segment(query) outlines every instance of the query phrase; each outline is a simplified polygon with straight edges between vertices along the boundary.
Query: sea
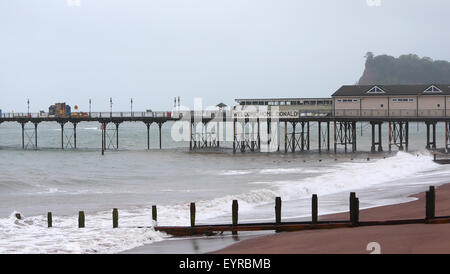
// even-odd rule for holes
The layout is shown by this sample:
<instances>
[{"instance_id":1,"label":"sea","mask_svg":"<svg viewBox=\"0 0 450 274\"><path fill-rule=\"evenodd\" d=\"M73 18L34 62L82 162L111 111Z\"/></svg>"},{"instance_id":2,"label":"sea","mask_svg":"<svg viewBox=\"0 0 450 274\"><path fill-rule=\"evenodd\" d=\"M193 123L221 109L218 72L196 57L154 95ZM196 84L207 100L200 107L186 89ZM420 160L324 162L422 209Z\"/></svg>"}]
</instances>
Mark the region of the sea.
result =
<instances>
[{"instance_id":1,"label":"sea","mask_svg":"<svg viewBox=\"0 0 450 274\"><path fill-rule=\"evenodd\" d=\"M158 210L158 225L190 225L189 204L196 202L196 224L231 223L231 200L239 200L239 223L274 221L274 201L277 196L282 198L282 221L310 220L311 194L317 194L319 198L319 215L347 211L349 192L356 192L362 209L411 201L410 194L421 192L431 185L438 186L449 182L450 166L434 164L432 155L425 149L426 133L424 125L411 123L409 129L410 137L409 152L401 152L393 145L391 153L387 152L387 125L383 125L383 153L370 153L370 125L363 123L357 126L358 153L345 153L340 145L337 154L317 151L317 125L311 124L311 151L305 152L285 153L282 141L280 151L233 153L231 142L222 142L221 147L199 151L190 151L188 142L175 142L171 137L171 123L164 124L162 131L162 150L159 149L158 125L152 124L150 132L150 150L147 150L147 133L145 124L137 122L122 123L119 130L119 149L114 149L115 138L113 130L108 130L107 144L110 148L101 155L101 135L100 124L93 122L79 123L77 129L77 149L72 149L69 141L73 141L70 124L66 125L64 136L65 150L61 150L61 129L58 123L39 123L38 132L38 148L34 148L34 125L28 124L25 131L26 149L22 149L20 124L16 123L0 123L0 253L118 253L171 240L170 236L153 230L152 205L156 205ZM444 124L438 124L437 133L438 147L444 147ZM78 211L85 211L87 227L78 229ZM112 229L112 208L119 210L119 228ZM47 212L53 212L53 228L47 228ZM15 216L18 212L23 217L19 220Z\"/></svg>"}]
</instances>

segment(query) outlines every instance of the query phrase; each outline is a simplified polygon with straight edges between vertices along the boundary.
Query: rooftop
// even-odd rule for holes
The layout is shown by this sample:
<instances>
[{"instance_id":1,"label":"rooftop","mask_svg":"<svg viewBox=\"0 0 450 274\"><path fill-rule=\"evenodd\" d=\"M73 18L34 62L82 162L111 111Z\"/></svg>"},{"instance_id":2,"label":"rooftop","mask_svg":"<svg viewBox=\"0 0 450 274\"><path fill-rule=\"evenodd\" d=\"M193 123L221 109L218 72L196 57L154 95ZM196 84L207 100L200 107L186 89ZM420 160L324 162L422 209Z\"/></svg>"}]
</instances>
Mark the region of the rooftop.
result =
<instances>
[{"instance_id":1,"label":"rooftop","mask_svg":"<svg viewBox=\"0 0 450 274\"><path fill-rule=\"evenodd\" d=\"M450 84L441 84L431 85L426 85L345 85L338 89L332 96L374 96L405 95L450 95Z\"/></svg>"}]
</instances>

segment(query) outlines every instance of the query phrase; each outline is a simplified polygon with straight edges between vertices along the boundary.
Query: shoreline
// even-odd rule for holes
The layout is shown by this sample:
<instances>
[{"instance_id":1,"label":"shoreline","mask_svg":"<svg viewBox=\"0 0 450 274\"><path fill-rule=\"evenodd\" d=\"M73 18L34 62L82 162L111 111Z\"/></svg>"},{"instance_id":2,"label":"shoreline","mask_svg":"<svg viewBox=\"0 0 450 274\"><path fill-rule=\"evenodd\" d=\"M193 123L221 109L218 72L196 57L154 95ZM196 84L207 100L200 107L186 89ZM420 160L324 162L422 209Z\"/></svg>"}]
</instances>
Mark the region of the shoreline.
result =
<instances>
[{"instance_id":1,"label":"shoreline","mask_svg":"<svg viewBox=\"0 0 450 274\"><path fill-rule=\"evenodd\" d=\"M369 254L368 244L374 242L380 245L381 253L393 254L406 253L410 254L421 253L450 253L450 224L412 224L408 225L399 225L362 227L322 230L312 230L292 232L283 232L249 239L212 252L216 254L349 254ZM410 202L364 209L360 211L360 221L380 221L392 219L425 218L425 192L409 195L417 199ZM450 216L450 183L436 187L436 216ZM348 212L319 216L319 220L349 220Z\"/></svg>"}]
</instances>

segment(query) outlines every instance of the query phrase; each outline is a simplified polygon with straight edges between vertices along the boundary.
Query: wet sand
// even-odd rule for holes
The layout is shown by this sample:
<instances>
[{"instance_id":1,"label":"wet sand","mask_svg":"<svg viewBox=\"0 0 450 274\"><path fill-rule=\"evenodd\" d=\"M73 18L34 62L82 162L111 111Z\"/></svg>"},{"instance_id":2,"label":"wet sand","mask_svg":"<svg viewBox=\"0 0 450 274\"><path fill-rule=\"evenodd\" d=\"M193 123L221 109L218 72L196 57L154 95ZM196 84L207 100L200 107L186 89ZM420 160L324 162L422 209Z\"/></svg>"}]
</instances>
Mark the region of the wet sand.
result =
<instances>
[{"instance_id":1,"label":"wet sand","mask_svg":"<svg viewBox=\"0 0 450 274\"><path fill-rule=\"evenodd\" d=\"M391 254L404 253L408 254L445 253L450 253L450 224L414 224L412 225L378 226L323 230L316 230L279 233L245 240L215 252L222 254L340 254L357 253L366 254L371 253L367 249L369 243L376 242L380 245L381 253ZM425 214L425 192L410 196L418 198L418 200L406 203L367 209L360 212L360 221L375 221L382 220L424 218ZM436 216L450 216L450 183L436 188ZM345 220L349 218L348 213L340 213L320 217L319 220Z\"/></svg>"}]
</instances>

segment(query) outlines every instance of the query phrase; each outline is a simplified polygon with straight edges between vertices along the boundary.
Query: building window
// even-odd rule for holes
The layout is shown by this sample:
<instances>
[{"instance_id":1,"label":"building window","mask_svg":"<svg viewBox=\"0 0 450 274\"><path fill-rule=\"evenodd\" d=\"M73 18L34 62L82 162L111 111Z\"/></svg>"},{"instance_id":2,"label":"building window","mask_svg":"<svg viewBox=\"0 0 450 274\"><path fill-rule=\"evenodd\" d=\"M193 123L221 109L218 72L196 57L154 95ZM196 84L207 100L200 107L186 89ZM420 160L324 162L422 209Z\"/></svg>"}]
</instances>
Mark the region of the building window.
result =
<instances>
[{"instance_id":1,"label":"building window","mask_svg":"<svg viewBox=\"0 0 450 274\"><path fill-rule=\"evenodd\" d=\"M384 104L381 104L380 107L383 108L384 106Z\"/></svg>"},{"instance_id":2,"label":"building window","mask_svg":"<svg viewBox=\"0 0 450 274\"><path fill-rule=\"evenodd\" d=\"M437 107L440 108L442 106L439 104L437 104Z\"/></svg>"},{"instance_id":3,"label":"building window","mask_svg":"<svg viewBox=\"0 0 450 274\"><path fill-rule=\"evenodd\" d=\"M337 99L337 102L342 103L357 103L358 101L358 99Z\"/></svg>"},{"instance_id":4,"label":"building window","mask_svg":"<svg viewBox=\"0 0 450 274\"><path fill-rule=\"evenodd\" d=\"M395 102L414 102L414 99L412 98L393 98L392 101Z\"/></svg>"}]
</instances>

